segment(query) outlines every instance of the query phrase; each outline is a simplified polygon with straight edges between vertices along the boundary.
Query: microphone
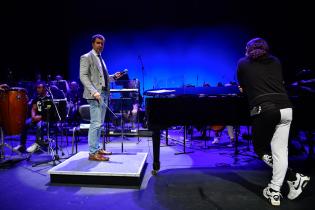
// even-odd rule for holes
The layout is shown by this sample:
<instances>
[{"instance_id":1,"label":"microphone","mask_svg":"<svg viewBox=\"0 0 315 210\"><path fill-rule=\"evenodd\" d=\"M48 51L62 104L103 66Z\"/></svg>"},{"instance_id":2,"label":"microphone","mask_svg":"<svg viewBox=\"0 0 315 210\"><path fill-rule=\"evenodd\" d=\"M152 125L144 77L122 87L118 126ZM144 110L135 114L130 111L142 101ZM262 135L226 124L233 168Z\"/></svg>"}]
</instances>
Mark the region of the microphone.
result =
<instances>
[{"instance_id":1,"label":"microphone","mask_svg":"<svg viewBox=\"0 0 315 210\"><path fill-rule=\"evenodd\" d=\"M120 76L118 77L117 78L114 74L114 79L116 80L120 78L124 75L128 73L128 69L123 69L125 70L119 72L120 74Z\"/></svg>"},{"instance_id":2,"label":"microphone","mask_svg":"<svg viewBox=\"0 0 315 210\"><path fill-rule=\"evenodd\" d=\"M47 75L47 84L50 85L51 79L51 75L49 75L51 74Z\"/></svg>"},{"instance_id":3,"label":"microphone","mask_svg":"<svg viewBox=\"0 0 315 210\"><path fill-rule=\"evenodd\" d=\"M128 73L128 69L125 69L119 73L123 75Z\"/></svg>"}]
</instances>

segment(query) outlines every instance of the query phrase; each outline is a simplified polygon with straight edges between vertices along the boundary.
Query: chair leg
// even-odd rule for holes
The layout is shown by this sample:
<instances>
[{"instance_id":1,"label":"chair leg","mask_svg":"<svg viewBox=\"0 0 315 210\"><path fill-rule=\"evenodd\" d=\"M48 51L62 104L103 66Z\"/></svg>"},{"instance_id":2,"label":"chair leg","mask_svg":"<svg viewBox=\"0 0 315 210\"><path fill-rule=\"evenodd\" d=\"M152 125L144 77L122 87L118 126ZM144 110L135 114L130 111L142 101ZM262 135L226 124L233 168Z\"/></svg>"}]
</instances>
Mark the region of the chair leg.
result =
<instances>
[{"instance_id":1,"label":"chair leg","mask_svg":"<svg viewBox=\"0 0 315 210\"><path fill-rule=\"evenodd\" d=\"M77 135L76 132L77 128L76 130L77 127L74 127L73 129L72 142L72 154L74 154L74 146L76 135Z\"/></svg>"},{"instance_id":2,"label":"chair leg","mask_svg":"<svg viewBox=\"0 0 315 210\"><path fill-rule=\"evenodd\" d=\"M76 135L75 143L76 147L76 153L78 153L78 147L79 137L80 136Z\"/></svg>"}]
</instances>

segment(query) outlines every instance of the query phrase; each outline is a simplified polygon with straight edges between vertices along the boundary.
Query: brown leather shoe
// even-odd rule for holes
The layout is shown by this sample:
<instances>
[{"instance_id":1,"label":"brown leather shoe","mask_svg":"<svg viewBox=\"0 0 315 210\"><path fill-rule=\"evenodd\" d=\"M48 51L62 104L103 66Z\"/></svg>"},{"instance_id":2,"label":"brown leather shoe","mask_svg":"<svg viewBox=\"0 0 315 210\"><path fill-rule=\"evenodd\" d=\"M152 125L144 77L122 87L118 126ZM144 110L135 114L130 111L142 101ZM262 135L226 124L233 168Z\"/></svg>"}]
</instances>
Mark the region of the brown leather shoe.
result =
<instances>
[{"instance_id":1,"label":"brown leather shoe","mask_svg":"<svg viewBox=\"0 0 315 210\"><path fill-rule=\"evenodd\" d=\"M104 157L103 155L96 153L94 154L89 154L89 159L88 157L89 160L98 161L109 161L109 158L108 157Z\"/></svg>"},{"instance_id":2,"label":"brown leather shoe","mask_svg":"<svg viewBox=\"0 0 315 210\"><path fill-rule=\"evenodd\" d=\"M101 149L97 151L97 154L104 155L112 155L112 152L106 151L103 149Z\"/></svg>"}]
</instances>

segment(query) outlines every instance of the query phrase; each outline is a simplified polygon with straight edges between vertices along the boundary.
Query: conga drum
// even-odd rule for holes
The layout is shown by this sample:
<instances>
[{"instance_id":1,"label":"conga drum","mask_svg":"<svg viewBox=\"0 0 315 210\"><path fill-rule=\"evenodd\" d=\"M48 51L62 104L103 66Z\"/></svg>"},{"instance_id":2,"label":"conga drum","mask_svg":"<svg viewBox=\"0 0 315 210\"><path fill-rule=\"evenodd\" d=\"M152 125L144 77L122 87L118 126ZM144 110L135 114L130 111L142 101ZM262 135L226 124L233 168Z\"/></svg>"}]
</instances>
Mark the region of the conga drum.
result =
<instances>
[{"instance_id":1,"label":"conga drum","mask_svg":"<svg viewBox=\"0 0 315 210\"><path fill-rule=\"evenodd\" d=\"M4 129L5 133L8 135L15 135L20 134L25 124L25 122L27 115L28 98L26 89L18 87L13 87L1 93L0 94L0 124Z\"/></svg>"}]
</instances>

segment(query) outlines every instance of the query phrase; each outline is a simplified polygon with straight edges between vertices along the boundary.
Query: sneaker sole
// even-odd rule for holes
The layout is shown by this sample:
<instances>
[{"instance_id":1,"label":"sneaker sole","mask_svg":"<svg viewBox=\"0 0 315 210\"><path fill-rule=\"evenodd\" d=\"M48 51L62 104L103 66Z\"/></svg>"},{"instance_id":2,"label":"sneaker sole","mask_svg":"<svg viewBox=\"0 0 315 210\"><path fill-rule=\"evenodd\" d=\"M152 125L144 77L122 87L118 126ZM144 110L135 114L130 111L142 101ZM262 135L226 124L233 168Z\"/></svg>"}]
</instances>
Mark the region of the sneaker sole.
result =
<instances>
[{"instance_id":1,"label":"sneaker sole","mask_svg":"<svg viewBox=\"0 0 315 210\"><path fill-rule=\"evenodd\" d=\"M264 197L274 206L280 206L280 201L276 202L273 202L270 198L265 191L266 191L264 188L263 193Z\"/></svg>"},{"instance_id":2,"label":"sneaker sole","mask_svg":"<svg viewBox=\"0 0 315 210\"><path fill-rule=\"evenodd\" d=\"M40 150L38 147L37 149L36 149L32 151L25 150L29 153L34 153Z\"/></svg>"},{"instance_id":3,"label":"sneaker sole","mask_svg":"<svg viewBox=\"0 0 315 210\"><path fill-rule=\"evenodd\" d=\"M270 199L269 198L270 203L274 206L280 206L280 202L274 202Z\"/></svg>"}]
</instances>

